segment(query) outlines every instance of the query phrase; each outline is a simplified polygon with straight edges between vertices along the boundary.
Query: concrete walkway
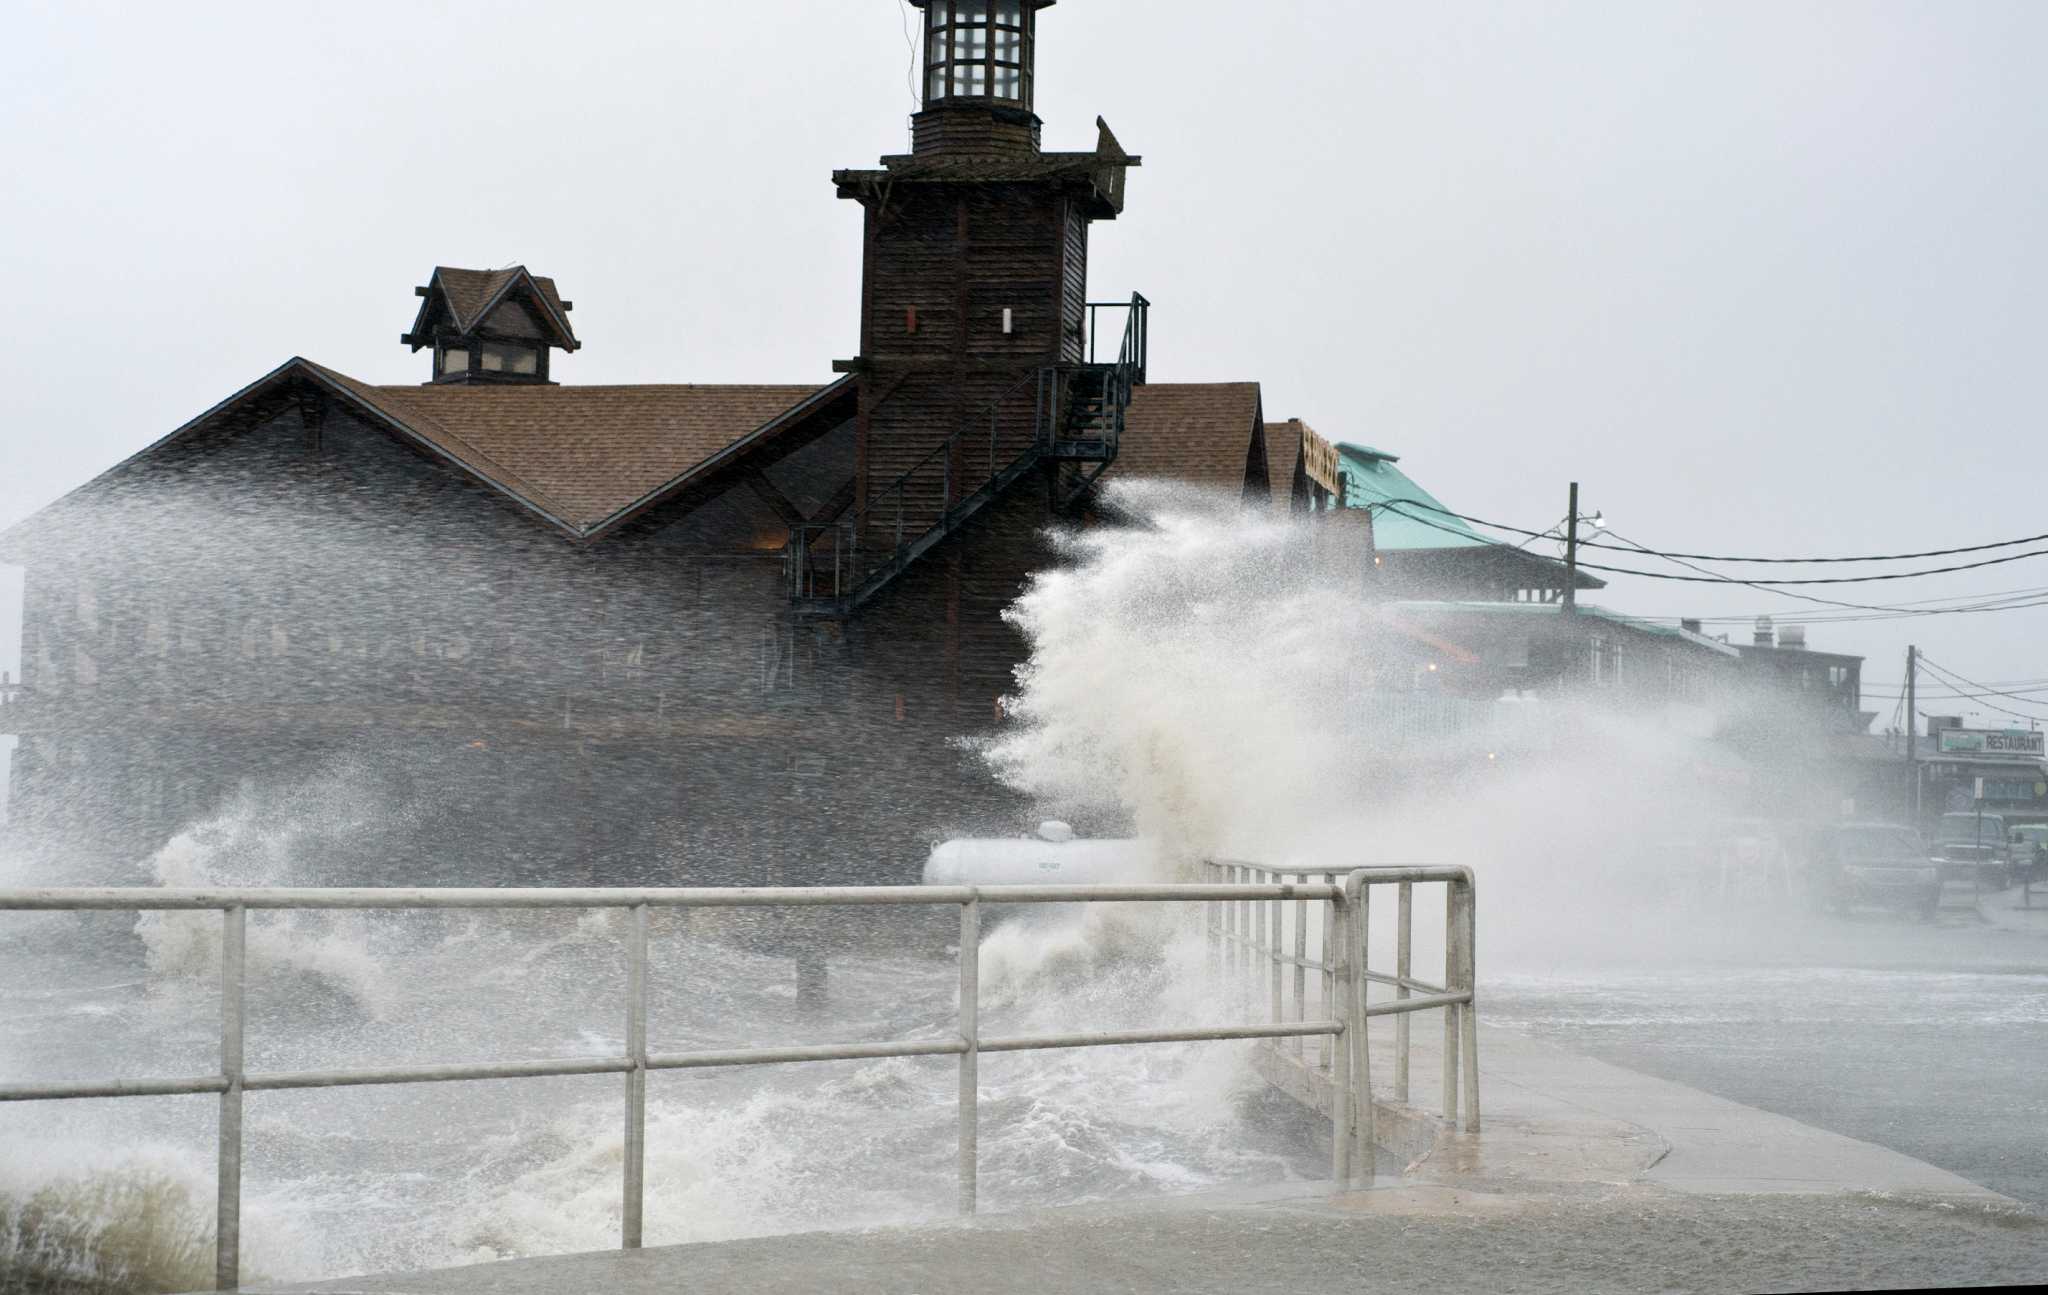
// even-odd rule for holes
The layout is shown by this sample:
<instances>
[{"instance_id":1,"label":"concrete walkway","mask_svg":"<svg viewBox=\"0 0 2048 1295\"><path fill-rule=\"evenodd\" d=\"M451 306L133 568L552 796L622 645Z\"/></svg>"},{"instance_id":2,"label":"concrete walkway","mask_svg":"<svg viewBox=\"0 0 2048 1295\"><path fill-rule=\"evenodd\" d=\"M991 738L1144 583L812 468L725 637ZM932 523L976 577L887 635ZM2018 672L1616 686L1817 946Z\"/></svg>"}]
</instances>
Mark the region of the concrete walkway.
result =
<instances>
[{"instance_id":1,"label":"concrete walkway","mask_svg":"<svg viewBox=\"0 0 2048 1295\"><path fill-rule=\"evenodd\" d=\"M1480 1036L1486 1124L1482 1135L1449 1135L1395 1184L1337 1194L1313 1184L1111 1207L1082 1207L861 1232L813 1234L511 1262L268 1290L447 1295L457 1292L733 1292L860 1291L1038 1295L1063 1291L1355 1291L1363 1287L1461 1292L1818 1289L2048 1281L2048 1219L1950 1173L1891 1151L1491 1029ZM1417 1077L1432 1073L1418 1051Z\"/></svg>"},{"instance_id":2,"label":"concrete walkway","mask_svg":"<svg viewBox=\"0 0 2048 1295\"><path fill-rule=\"evenodd\" d=\"M1683 1192L1717 1194L1880 1192L2010 1204L2006 1197L1901 1153L1500 1031L1482 1031L1482 1087L1486 1119L1482 1135L1450 1135L1416 1175L1427 1180L1500 1189L1550 1183L1651 1184Z\"/></svg>"}]
</instances>

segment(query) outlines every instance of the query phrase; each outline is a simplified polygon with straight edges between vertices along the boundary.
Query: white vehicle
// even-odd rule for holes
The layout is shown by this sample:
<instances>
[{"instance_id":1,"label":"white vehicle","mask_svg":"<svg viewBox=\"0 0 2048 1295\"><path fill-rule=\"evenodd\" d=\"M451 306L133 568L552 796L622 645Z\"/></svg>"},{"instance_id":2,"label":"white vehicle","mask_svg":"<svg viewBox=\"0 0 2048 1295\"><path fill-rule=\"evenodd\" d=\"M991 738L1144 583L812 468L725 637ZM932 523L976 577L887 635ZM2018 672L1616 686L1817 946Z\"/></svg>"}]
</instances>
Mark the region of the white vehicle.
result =
<instances>
[{"instance_id":1,"label":"white vehicle","mask_svg":"<svg viewBox=\"0 0 2048 1295\"><path fill-rule=\"evenodd\" d=\"M924 868L923 881L928 885L1091 884L1132 884L1159 880L1158 851L1154 842L1141 839L1076 839L1067 823L1047 820L1033 837L952 839L934 846Z\"/></svg>"}]
</instances>

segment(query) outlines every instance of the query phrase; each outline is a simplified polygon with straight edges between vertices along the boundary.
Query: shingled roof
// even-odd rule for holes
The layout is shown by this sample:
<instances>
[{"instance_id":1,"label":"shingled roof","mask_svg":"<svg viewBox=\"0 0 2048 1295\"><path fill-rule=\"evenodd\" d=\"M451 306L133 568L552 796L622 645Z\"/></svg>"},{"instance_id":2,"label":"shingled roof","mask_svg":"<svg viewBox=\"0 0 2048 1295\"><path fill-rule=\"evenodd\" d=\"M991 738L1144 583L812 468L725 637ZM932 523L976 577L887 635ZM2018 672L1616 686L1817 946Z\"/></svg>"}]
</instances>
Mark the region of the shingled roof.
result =
<instances>
[{"instance_id":1,"label":"shingled roof","mask_svg":"<svg viewBox=\"0 0 2048 1295\"><path fill-rule=\"evenodd\" d=\"M815 385L736 385L512 386L488 388L368 385L317 365L308 366L477 473L532 504L579 534L587 534L824 389Z\"/></svg>"},{"instance_id":2,"label":"shingled roof","mask_svg":"<svg viewBox=\"0 0 2048 1295\"><path fill-rule=\"evenodd\" d=\"M456 331L465 333L475 328L500 302L523 287L528 288L551 317L546 321L559 332L558 343L571 352L581 347L568 320L569 304L563 301L552 278L532 275L523 265L488 271L436 266L428 284L420 290L424 299L412 329L404 338L417 350L431 341L425 331L436 298L445 303Z\"/></svg>"},{"instance_id":3,"label":"shingled roof","mask_svg":"<svg viewBox=\"0 0 2048 1295\"><path fill-rule=\"evenodd\" d=\"M1247 382L1198 384L1154 383L1135 387L1116 461L1104 476L1161 478L1238 491L1244 489L1254 433L1261 416L1260 384Z\"/></svg>"},{"instance_id":4,"label":"shingled roof","mask_svg":"<svg viewBox=\"0 0 2048 1295\"><path fill-rule=\"evenodd\" d=\"M444 387L373 385L296 357L79 489L84 492L127 470L159 448L274 403L295 390L324 390L357 415L392 432L495 489L574 538L591 539L776 433L844 401L851 417L852 378L830 384ZM33 516L8 530L0 542L19 541L35 523Z\"/></svg>"},{"instance_id":5,"label":"shingled roof","mask_svg":"<svg viewBox=\"0 0 2048 1295\"><path fill-rule=\"evenodd\" d=\"M1292 510L1294 479L1300 464L1302 440L1305 424L1301 419L1287 419L1265 423L1264 435L1271 506L1277 511L1284 513Z\"/></svg>"}]
</instances>

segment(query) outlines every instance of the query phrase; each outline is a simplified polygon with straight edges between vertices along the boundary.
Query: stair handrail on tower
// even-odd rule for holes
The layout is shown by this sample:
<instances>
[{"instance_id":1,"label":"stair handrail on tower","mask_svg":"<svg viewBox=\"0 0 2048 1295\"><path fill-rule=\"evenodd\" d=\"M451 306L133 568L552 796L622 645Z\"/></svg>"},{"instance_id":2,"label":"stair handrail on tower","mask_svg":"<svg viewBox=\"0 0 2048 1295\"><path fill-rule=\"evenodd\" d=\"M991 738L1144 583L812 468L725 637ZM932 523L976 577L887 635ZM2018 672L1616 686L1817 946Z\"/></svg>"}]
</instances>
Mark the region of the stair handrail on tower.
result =
<instances>
[{"instance_id":1,"label":"stair handrail on tower","mask_svg":"<svg viewBox=\"0 0 2048 1295\"><path fill-rule=\"evenodd\" d=\"M845 616L859 609L917 560L1041 463L1072 463L1079 471L1058 496L1063 507L1083 492L1115 461L1133 389L1145 381L1150 302L1135 292L1129 302L1090 302L1090 360L1035 368L990 403L985 453L978 424L961 427L859 507L836 521L793 525L784 553L790 596L798 613ZM1020 453L1006 458L999 443L1000 410L1027 383L1035 383L1034 435ZM1128 311L1115 362L1096 362L1092 327L1103 308ZM887 550L873 563L863 561L863 535L887 535ZM934 495L941 507L936 521L920 527L917 498L922 495L927 516ZM971 479L972 487L956 495L956 487ZM974 473L967 466L970 458L980 460Z\"/></svg>"}]
</instances>

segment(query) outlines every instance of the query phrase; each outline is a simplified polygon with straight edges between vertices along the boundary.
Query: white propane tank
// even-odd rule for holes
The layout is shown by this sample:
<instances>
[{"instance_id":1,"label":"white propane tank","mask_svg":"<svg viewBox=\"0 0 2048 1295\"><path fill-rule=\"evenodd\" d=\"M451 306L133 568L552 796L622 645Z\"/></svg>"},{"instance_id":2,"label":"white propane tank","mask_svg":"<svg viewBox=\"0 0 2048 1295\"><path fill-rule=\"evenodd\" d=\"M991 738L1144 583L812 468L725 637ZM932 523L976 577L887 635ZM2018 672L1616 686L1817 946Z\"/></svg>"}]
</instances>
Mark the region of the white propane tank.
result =
<instances>
[{"instance_id":1,"label":"white propane tank","mask_svg":"<svg viewBox=\"0 0 2048 1295\"><path fill-rule=\"evenodd\" d=\"M1034 837L950 840L934 846L924 867L923 882L929 885L1068 884L1122 884L1143 883L1159 879L1157 844L1144 839L1076 839L1068 823L1046 820Z\"/></svg>"}]
</instances>

